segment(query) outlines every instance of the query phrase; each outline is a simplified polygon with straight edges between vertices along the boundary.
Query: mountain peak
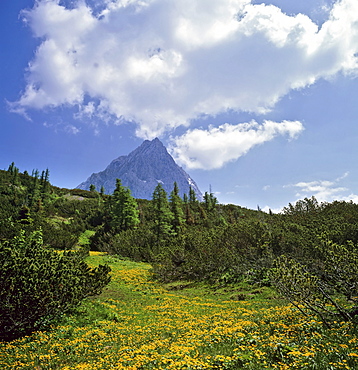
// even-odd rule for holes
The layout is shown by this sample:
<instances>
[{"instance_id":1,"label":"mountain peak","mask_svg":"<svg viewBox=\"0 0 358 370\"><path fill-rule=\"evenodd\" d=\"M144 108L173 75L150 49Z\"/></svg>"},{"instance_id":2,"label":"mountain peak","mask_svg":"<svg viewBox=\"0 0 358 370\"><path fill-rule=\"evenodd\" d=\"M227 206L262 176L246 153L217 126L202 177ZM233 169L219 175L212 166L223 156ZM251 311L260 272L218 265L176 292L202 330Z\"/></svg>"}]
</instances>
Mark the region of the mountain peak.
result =
<instances>
[{"instance_id":1,"label":"mountain peak","mask_svg":"<svg viewBox=\"0 0 358 370\"><path fill-rule=\"evenodd\" d=\"M131 153L128 155L130 155L134 152L142 152L148 150L165 150L166 152L166 149L162 142L157 138L156 138L152 140L146 140L136 149Z\"/></svg>"},{"instance_id":2,"label":"mountain peak","mask_svg":"<svg viewBox=\"0 0 358 370\"><path fill-rule=\"evenodd\" d=\"M159 181L168 194L173 190L174 182L177 182L181 196L188 193L191 186L195 192L198 199L202 200L202 194L195 182L182 168L177 165L161 141L157 138L150 140L146 140L138 147L126 156L122 156L115 159L110 163L104 171L92 174L86 181L80 184L77 188L88 190L91 184L95 185L97 189L104 187L107 194L112 194L115 188L117 178L121 179L123 185L129 187L134 198L152 199L153 192Z\"/></svg>"}]
</instances>

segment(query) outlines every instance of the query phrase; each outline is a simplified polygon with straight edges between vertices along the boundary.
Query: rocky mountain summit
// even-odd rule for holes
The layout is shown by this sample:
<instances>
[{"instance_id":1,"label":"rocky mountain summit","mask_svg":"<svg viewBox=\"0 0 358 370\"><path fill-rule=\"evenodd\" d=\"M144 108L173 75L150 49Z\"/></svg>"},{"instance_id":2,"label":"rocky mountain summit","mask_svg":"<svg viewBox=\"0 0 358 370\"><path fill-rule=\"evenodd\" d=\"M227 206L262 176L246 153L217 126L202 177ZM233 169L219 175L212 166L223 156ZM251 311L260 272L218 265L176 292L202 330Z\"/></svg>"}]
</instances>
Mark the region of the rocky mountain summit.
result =
<instances>
[{"instance_id":1,"label":"rocky mountain summit","mask_svg":"<svg viewBox=\"0 0 358 370\"><path fill-rule=\"evenodd\" d=\"M180 191L180 195L188 194L190 186L194 190L198 199L202 201L202 194L195 182L183 169L176 164L174 160L160 140L157 138L151 141L146 140L136 149L126 156L121 156L111 162L105 170L98 173L94 173L84 182L77 186L78 189L89 190L91 184L95 185L96 189L99 191L103 185L106 194L112 194L115 188L117 178L120 179L123 185L130 188L132 194L135 198L146 199L152 199L153 192L159 181L165 190L169 195L173 188L174 182L177 182Z\"/></svg>"}]
</instances>

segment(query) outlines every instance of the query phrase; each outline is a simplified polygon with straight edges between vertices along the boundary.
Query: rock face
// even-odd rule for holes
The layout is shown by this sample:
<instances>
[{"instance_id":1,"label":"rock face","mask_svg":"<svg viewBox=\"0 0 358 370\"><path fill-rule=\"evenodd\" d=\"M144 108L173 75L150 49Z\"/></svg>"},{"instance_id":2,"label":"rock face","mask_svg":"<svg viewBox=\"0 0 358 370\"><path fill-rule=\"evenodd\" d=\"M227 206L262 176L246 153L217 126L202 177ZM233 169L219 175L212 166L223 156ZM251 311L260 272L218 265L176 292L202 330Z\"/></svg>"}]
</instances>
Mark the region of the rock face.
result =
<instances>
[{"instance_id":1,"label":"rock face","mask_svg":"<svg viewBox=\"0 0 358 370\"><path fill-rule=\"evenodd\" d=\"M180 191L180 195L188 194L190 186L195 192L198 200L202 200L202 194L195 182L182 168L177 165L160 140L157 138L151 141L146 140L136 149L126 156L121 156L111 162L105 170L91 175L86 181L77 186L78 189L89 190L91 184L96 186L98 192L103 185L106 194L112 194L115 188L116 178L120 179L123 185L130 188L133 197L140 199L152 199L153 192L159 181L165 190L169 195L173 188L174 182L177 182Z\"/></svg>"}]
</instances>

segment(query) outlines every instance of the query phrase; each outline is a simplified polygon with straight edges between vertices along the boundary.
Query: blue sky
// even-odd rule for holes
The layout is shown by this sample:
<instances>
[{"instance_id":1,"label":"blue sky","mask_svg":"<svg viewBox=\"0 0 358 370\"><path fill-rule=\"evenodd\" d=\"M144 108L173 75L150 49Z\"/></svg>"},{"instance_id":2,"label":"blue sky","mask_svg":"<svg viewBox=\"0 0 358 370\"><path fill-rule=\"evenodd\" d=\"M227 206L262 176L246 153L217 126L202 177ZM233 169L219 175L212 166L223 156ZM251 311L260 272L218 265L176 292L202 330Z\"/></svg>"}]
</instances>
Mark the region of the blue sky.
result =
<instances>
[{"instance_id":1,"label":"blue sky","mask_svg":"<svg viewBox=\"0 0 358 370\"><path fill-rule=\"evenodd\" d=\"M90 0L84 1L19 0L0 3L0 82L0 169L6 169L12 161L23 171L50 169L50 181L56 186L73 188L96 172L103 170L115 157L128 154L145 140L159 137L179 164L191 175L203 192L212 188L220 202L238 204L244 207L278 211L288 204L313 195L320 201L347 200L358 201L358 173L357 169L358 113L358 2L354 0L322 0L301 2L290 0L251 1L247 0L140 0Z\"/></svg>"}]
</instances>

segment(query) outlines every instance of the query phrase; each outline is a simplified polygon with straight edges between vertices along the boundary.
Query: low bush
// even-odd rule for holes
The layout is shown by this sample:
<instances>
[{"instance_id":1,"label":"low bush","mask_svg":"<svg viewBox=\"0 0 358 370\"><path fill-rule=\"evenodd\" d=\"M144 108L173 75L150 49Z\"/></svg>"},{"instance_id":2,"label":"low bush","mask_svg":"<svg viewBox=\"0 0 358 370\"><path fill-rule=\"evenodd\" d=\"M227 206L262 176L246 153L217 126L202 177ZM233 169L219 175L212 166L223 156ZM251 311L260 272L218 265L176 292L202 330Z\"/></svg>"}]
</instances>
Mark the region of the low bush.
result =
<instances>
[{"instance_id":1,"label":"low bush","mask_svg":"<svg viewBox=\"0 0 358 370\"><path fill-rule=\"evenodd\" d=\"M0 272L0 340L9 340L26 335L36 330L44 329L56 320L79 304L84 298L99 294L110 281L110 268L104 264L94 268L90 268L83 259L81 253L68 251L60 253L48 248L43 245L42 235L40 231L28 232L22 230L13 239L0 243L0 258L2 265Z\"/></svg>"},{"instance_id":2,"label":"low bush","mask_svg":"<svg viewBox=\"0 0 358 370\"><path fill-rule=\"evenodd\" d=\"M325 239L321 244L316 247L318 259L307 264L303 264L293 259L283 255L276 259L274 267L270 272L270 277L273 284L282 295L286 298L303 313L308 316L313 313L319 316L321 320L328 326L339 319L345 321L355 321L358 314L358 251L357 246L350 242L345 245L339 245Z\"/></svg>"}]
</instances>

